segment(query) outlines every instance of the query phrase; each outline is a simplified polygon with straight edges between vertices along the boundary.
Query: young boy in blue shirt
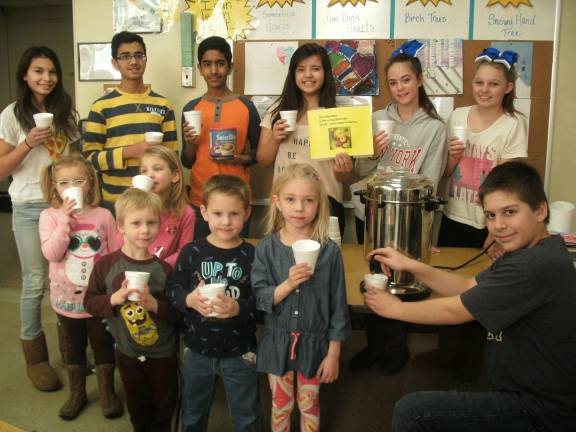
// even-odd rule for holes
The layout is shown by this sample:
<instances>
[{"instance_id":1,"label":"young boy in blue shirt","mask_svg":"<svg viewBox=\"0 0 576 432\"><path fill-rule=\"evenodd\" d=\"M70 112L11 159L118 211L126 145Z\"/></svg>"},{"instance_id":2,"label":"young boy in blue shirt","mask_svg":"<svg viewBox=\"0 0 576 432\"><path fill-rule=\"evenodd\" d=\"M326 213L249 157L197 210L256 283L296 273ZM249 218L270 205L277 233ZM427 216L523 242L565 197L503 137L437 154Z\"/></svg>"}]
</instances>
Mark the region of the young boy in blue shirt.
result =
<instances>
[{"instance_id":1,"label":"young boy in blue shirt","mask_svg":"<svg viewBox=\"0 0 576 432\"><path fill-rule=\"evenodd\" d=\"M212 177L205 185L203 191L203 203L200 208L202 216L209 226L211 232L207 237L198 239L183 248L167 286L167 291L174 305L184 316L184 352L182 360L182 431L206 431L216 376L221 376L224 385L232 419L234 431L261 431L261 416L258 379L256 368L255 303L251 287L250 274L255 248L239 236L243 226L250 215L250 191L248 185L239 177L223 174ZM199 287L212 283L226 283L226 293L211 301L200 293Z\"/></svg>"},{"instance_id":2,"label":"young boy in blue shirt","mask_svg":"<svg viewBox=\"0 0 576 432\"><path fill-rule=\"evenodd\" d=\"M476 320L488 331L486 351L487 370L496 391L472 393L452 392L417 392L404 397L396 403L393 419L393 432L408 431L568 431L576 430L576 340L574 334L576 327L576 268L561 236L548 234L546 225L549 219L548 204L540 178L535 169L522 162L508 162L493 168L481 186L479 192L488 230L505 252L490 268L473 278L447 273L409 258L390 248L373 250L369 255L379 261L384 271L395 270L408 271L443 297L421 302L404 303L390 293L372 291L365 294L366 303L377 315L419 324L460 324Z\"/></svg>"}]
</instances>

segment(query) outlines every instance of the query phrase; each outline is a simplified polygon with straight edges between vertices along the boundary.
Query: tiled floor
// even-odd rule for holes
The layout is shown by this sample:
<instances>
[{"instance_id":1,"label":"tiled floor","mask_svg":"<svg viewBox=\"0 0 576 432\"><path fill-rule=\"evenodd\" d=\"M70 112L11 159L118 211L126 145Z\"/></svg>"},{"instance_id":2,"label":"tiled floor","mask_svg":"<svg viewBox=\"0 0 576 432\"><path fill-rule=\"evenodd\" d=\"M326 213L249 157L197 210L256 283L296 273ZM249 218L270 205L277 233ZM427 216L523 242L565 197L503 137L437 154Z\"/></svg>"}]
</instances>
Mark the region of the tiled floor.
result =
<instances>
[{"instance_id":1,"label":"tiled floor","mask_svg":"<svg viewBox=\"0 0 576 432\"><path fill-rule=\"evenodd\" d=\"M27 378L18 338L19 320L18 306L19 300L19 264L10 226L10 214L0 212L0 340L5 341L0 352L0 419L28 431L49 432L55 431L110 432L131 430L127 414L116 420L108 420L100 415L95 377L90 375L87 382L89 405L76 420L69 422L62 421L58 416L58 410L67 397L67 388L53 393L42 393L34 389ZM339 432L388 432L394 402L404 394L418 390L447 389L478 390L488 388L485 378L474 384L465 384L454 381L449 370L418 370L409 365L400 373L393 376L382 376L375 370L352 374L343 366L340 378L335 384L322 387L322 431ZM219 386L211 414L210 432L226 432L232 430L221 385ZM54 364L61 377L65 378L65 372L57 354L56 329L56 318L46 301L43 310L43 322ZM437 337L432 334L410 334L410 346L412 354L425 351L433 347ZM342 366L346 363L354 353L363 347L364 341L363 331L355 331L353 336L343 345ZM261 380L262 401L265 419L268 425L270 398L264 375Z\"/></svg>"}]
</instances>

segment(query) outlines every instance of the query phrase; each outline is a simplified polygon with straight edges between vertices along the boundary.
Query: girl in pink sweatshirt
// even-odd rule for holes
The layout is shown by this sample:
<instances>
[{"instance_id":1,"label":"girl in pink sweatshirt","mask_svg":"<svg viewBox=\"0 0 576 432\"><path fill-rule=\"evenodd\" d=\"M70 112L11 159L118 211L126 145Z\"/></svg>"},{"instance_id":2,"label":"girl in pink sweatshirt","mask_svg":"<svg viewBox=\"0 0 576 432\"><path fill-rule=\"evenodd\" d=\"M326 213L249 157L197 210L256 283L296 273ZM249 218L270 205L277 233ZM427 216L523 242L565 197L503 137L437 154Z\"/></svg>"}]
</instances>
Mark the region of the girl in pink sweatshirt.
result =
<instances>
[{"instance_id":1,"label":"girl in pink sweatshirt","mask_svg":"<svg viewBox=\"0 0 576 432\"><path fill-rule=\"evenodd\" d=\"M42 188L46 201L52 206L40 213L39 230L42 253L49 262L50 290L51 305L57 314L61 334L60 347L68 371L70 386L70 395L58 414L65 420L72 420L79 414L87 402L85 386L86 360L86 351L88 339L94 352L100 397L104 416L111 418L119 416L123 413L122 404L116 396L113 388L114 368L114 356L113 339L100 318L94 318L84 310L83 301L94 263L102 256L117 249L117 230L113 215L107 210L98 206L100 199L100 190L96 174L92 166L77 153L62 158L47 167L42 175Z\"/></svg>"}]
</instances>

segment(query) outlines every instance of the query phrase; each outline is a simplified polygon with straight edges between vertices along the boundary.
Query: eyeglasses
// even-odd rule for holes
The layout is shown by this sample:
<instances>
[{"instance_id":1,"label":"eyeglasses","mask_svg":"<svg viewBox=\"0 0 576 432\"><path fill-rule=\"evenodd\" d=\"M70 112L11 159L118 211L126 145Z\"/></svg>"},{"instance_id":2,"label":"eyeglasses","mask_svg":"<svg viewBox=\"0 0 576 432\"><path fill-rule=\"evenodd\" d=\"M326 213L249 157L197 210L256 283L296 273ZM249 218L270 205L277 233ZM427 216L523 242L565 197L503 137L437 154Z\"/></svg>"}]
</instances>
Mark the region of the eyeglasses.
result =
<instances>
[{"instance_id":1,"label":"eyeglasses","mask_svg":"<svg viewBox=\"0 0 576 432\"><path fill-rule=\"evenodd\" d=\"M85 185L87 181L86 179L76 179L74 180L67 180L55 181L54 184L59 187L63 188L72 187L81 187Z\"/></svg>"},{"instance_id":2,"label":"eyeglasses","mask_svg":"<svg viewBox=\"0 0 576 432\"><path fill-rule=\"evenodd\" d=\"M145 61L147 58L146 54L142 53L138 53L132 54L125 53L120 55L116 57L117 60L122 61L131 61L129 60L134 59L137 61Z\"/></svg>"}]
</instances>

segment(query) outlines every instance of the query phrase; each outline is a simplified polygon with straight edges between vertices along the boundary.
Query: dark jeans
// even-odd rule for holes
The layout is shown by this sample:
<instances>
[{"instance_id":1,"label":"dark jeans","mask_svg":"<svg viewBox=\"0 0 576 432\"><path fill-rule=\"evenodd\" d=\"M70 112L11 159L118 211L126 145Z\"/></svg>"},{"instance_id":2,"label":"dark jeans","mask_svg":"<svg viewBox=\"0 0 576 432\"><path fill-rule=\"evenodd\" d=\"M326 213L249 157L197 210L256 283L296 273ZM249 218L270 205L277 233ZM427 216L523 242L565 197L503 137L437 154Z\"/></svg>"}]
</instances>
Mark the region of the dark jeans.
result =
<instances>
[{"instance_id":1,"label":"dark jeans","mask_svg":"<svg viewBox=\"0 0 576 432\"><path fill-rule=\"evenodd\" d=\"M177 406L179 393L178 370L178 363L176 355L159 359L147 358L143 361L123 355L120 351L116 351L117 365L124 387L127 406L134 432L171 432L171 422Z\"/></svg>"},{"instance_id":2,"label":"dark jeans","mask_svg":"<svg viewBox=\"0 0 576 432\"><path fill-rule=\"evenodd\" d=\"M194 226L194 240L195 240L207 237L211 232L208 224L203 218L199 207L197 207L191 204L191 206L195 212L196 218ZM239 237L245 238L249 238L251 215L250 218L245 222L242 230Z\"/></svg>"},{"instance_id":3,"label":"dark jeans","mask_svg":"<svg viewBox=\"0 0 576 432\"><path fill-rule=\"evenodd\" d=\"M262 428L262 420L259 393L258 375L255 362L248 361L241 356L235 357L213 358L202 355L185 348L182 363L183 390L182 395L182 432L206 432L208 427L208 419L213 398L215 379L220 376L224 385L234 432L260 432Z\"/></svg>"},{"instance_id":4,"label":"dark jeans","mask_svg":"<svg viewBox=\"0 0 576 432\"><path fill-rule=\"evenodd\" d=\"M521 404L519 395L515 393L493 392L483 392L423 391L406 395L396 402L392 422L392 432L533 432L546 430Z\"/></svg>"},{"instance_id":5,"label":"dark jeans","mask_svg":"<svg viewBox=\"0 0 576 432\"><path fill-rule=\"evenodd\" d=\"M67 317L57 314L59 324L63 332L63 345L60 349L65 352L66 360L66 364L77 365L85 365L87 360L86 353L87 346L89 341L94 354L95 365L106 364L114 364L115 360L114 347L114 342L111 334L107 331L102 319L97 317L76 319Z\"/></svg>"}]
</instances>

